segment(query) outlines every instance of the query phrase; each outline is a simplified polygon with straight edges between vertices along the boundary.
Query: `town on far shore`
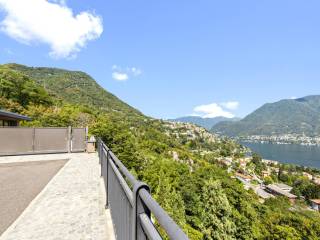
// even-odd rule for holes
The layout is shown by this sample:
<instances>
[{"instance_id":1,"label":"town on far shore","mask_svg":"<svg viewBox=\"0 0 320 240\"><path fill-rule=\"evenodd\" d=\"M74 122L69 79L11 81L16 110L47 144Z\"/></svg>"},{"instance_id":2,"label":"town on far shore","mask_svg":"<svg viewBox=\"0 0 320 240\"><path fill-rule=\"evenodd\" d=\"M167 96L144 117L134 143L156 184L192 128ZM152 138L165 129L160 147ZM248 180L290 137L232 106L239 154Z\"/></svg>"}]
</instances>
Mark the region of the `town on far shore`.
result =
<instances>
[{"instance_id":1,"label":"town on far shore","mask_svg":"<svg viewBox=\"0 0 320 240\"><path fill-rule=\"evenodd\" d=\"M254 153L248 148L238 144L238 140L225 138L210 132L202 127L189 123L164 121L166 128L165 133L169 136L173 136L178 139L198 145L204 142L211 143L218 148L210 150L193 150L210 161L217 163L228 170L230 177L238 179L243 184L245 189L255 192L261 202L263 202L267 199L279 196L288 199L292 206L297 208L301 208L318 211L320 210L320 199L317 198L320 194L320 170L302 166L288 164L284 164L274 160L262 159L260 155ZM223 156L216 154L218 152L225 151L225 149L219 149L221 140L233 150ZM282 141L286 139L289 143L289 139L298 139L293 137L293 135L289 135L282 138L272 138L273 140ZM178 153L174 151L170 153L175 161L182 161ZM256 136L252 138L256 141L267 141L267 136L266 138ZM308 144L312 142L309 137L302 138L298 138L303 140L304 144ZM192 171L193 162L192 159L187 160ZM320 143L320 138L311 138L314 139Z\"/></svg>"},{"instance_id":2,"label":"town on far shore","mask_svg":"<svg viewBox=\"0 0 320 240\"><path fill-rule=\"evenodd\" d=\"M265 143L280 144L278 145L285 144L295 144L307 146L320 146L320 136L308 136L304 134L282 134L278 135L255 135L243 136L235 137L234 139L238 140L238 141L254 143Z\"/></svg>"}]
</instances>

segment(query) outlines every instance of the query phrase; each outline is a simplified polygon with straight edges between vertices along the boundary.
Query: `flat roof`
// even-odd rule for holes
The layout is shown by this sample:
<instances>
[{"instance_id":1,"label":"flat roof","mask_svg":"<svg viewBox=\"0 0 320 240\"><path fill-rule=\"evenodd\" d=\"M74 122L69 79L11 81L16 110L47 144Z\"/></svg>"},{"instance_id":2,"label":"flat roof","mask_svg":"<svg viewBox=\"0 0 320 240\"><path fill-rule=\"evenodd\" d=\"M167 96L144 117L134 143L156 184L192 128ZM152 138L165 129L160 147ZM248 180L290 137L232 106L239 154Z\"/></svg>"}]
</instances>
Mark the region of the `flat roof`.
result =
<instances>
[{"instance_id":1,"label":"flat roof","mask_svg":"<svg viewBox=\"0 0 320 240\"><path fill-rule=\"evenodd\" d=\"M273 191L277 193L292 199L293 198L297 198L297 196L286 191L278 187L278 186L274 184L270 184L266 186L267 188L268 189Z\"/></svg>"},{"instance_id":2,"label":"flat roof","mask_svg":"<svg viewBox=\"0 0 320 240\"><path fill-rule=\"evenodd\" d=\"M318 205L320 205L320 199L311 199L310 201Z\"/></svg>"},{"instance_id":3,"label":"flat roof","mask_svg":"<svg viewBox=\"0 0 320 240\"><path fill-rule=\"evenodd\" d=\"M292 187L283 183L277 183L273 184L275 185L282 189L292 189Z\"/></svg>"},{"instance_id":4,"label":"flat roof","mask_svg":"<svg viewBox=\"0 0 320 240\"><path fill-rule=\"evenodd\" d=\"M18 120L20 120L31 121L32 119L26 116L11 112L6 111L4 110L0 110L0 117L2 116L15 119Z\"/></svg>"},{"instance_id":5,"label":"flat roof","mask_svg":"<svg viewBox=\"0 0 320 240\"><path fill-rule=\"evenodd\" d=\"M240 177L244 179L253 179L253 177L251 176L242 174L237 172L236 175L236 176Z\"/></svg>"},{"instance_id":6,"label":"flat roof","mask_svg":"<svg viewBox=\"0 0 320 240\"><path fill-rule=\"evenodd\" d=\"M258 189L255 189L255 193L260 197L264 199L273 198L275 197L271 194L260 188L256 188Z\"/></svg>"}]
</instances>

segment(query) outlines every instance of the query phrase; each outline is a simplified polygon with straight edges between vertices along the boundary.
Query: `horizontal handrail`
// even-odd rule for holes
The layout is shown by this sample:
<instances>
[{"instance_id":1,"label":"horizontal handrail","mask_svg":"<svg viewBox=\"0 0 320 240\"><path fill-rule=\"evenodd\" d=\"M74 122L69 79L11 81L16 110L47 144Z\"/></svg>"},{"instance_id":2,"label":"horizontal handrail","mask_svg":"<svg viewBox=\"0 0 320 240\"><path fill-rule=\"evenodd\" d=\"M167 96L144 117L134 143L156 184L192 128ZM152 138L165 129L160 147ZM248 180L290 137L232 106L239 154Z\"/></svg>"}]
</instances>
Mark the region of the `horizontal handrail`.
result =
<instances>
[{"instance_id":1,"label":"horizontal handrail","mask_svg":"<svg viewBox=\"0 0 320 240\"><path fill-rule=\"evenodd\" d=\"M155 217L156 219L166 232L170 238L171 239L188 239L186 235L167 213L161 207L144 188L139 193L140 196L142 200Z\"/></svg>"},{"instance_id":2,"label":"horizontal handrail","mask_svg":"<svg viewBox=\"0 0 320 240\"><path fill-rule=\"evenodd\" d=\"M132 185L134 185L138 182L135 178L127 169L122 163L113 153L113 152L110 151L110 156L114 162L118 167L120 171L129 181Z\"/></svg>"},{"instance_id":3,"label":"horizontal handrail","mask_svg":"<svg viewBox=\"0 0 320 240\"><path fill-rule=\"evenodd\" d=\"M151 213L155 218L155 219L166 233L169 238L173 240L188 240L187 236L168 214L161 207L152 197L149 192L149 187L135 178L124 165L115 155L103 142L101 139L98 139L98 151L101 168L101 173L104 179L106 188L107 200L106 207L110 207L112 217L115 229L117 240L144 240L148 239L153 240L161 240L162 238L157 229L154 225L151 219Z\"/></svg>"},{"instance_id":4,"label":"horizontal handrail","mask_svg":"<svg viewBox=\"0 0 320 240\"><path fill-rule=\"evenodd\" d=\"M153 224L150 219L146 214L141 214L139 215L142 227L144 231L149 239L158 240L162 240L162 239L160 235L156 229L155 229Z\"/></svg>"},{"instance_id":5,"label":"horizontal handrail","mask_svg":"<svg viewBox=\"0 0 320 240\"><path fill-rule=\"evenodd\" d=\"M108 160L110 165L112 168L117 177L117 178L125 193L132 206L134 205L133 195L131 190L127 184L125 180L117 169L113 161Z\"/></svg>"}]
</instances>

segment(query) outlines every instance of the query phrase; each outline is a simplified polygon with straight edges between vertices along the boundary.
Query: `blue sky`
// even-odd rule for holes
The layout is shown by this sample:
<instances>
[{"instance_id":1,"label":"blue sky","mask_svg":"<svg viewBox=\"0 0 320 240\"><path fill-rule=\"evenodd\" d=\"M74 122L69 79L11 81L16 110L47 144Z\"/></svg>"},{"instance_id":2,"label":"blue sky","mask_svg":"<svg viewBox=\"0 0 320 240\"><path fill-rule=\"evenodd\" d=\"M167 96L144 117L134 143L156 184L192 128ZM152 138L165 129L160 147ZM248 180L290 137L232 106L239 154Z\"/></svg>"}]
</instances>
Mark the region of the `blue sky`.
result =
<instances>
[{"instance_id":1,"label":"blue sky","mask_svg":"<svg viewBox=\"0 0 320 240\"><path fill-rule=\"evenodd\" d=\"M85 71L95 78L98 83L124 101L137 108L147 115L159 118L170 118L194 114L203 116L232 115L243 117L266 102L272 102L282 99L320 93L320 1L272 0L259 1L253 0L227 0L223 1L205 0L177 0L173 1L121 0L114 1L94 0L81 1L77 0L49 1L56 6L56 12L48 10L45 0L28 0L30 7L8 4L20 0L0 0L0 19L1 23L0 42L0 63L15 62L32 66L48 66ZM48 11L53 14L43 14L40 22L35 11L42 12ZM18 13L22 9L28 20L33 17L28 24ZM72 14L62 14L67 8ZM76 16L82 13L82 22ZM69 43L70 38L75 41Z\"/></svg>"}]
</instances>

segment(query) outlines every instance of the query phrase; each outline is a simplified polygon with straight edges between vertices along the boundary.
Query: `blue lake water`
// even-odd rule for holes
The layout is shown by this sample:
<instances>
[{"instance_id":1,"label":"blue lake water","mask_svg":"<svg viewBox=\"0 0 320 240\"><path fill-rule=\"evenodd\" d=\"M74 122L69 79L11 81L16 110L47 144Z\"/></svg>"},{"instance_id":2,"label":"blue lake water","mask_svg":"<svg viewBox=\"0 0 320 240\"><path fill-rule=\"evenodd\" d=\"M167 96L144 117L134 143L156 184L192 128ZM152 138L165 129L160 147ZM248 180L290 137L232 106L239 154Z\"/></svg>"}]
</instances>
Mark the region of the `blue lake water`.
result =
<instances>
[{"instance_id":1,"label":"blue lake water","mask_svg":"<svg viewBox=\"0 0 320 240\"><path fill-rule=\"evenodd\" d=\"M242 145L249 147L253 151L260 154L264 159L275 160L283 163L287 163L304 166L317 168L320 169L320 146L305 146L293 144L291 145L281 145L265 143L251 143L241 142Z\"/></svg>"}]
</instances>

